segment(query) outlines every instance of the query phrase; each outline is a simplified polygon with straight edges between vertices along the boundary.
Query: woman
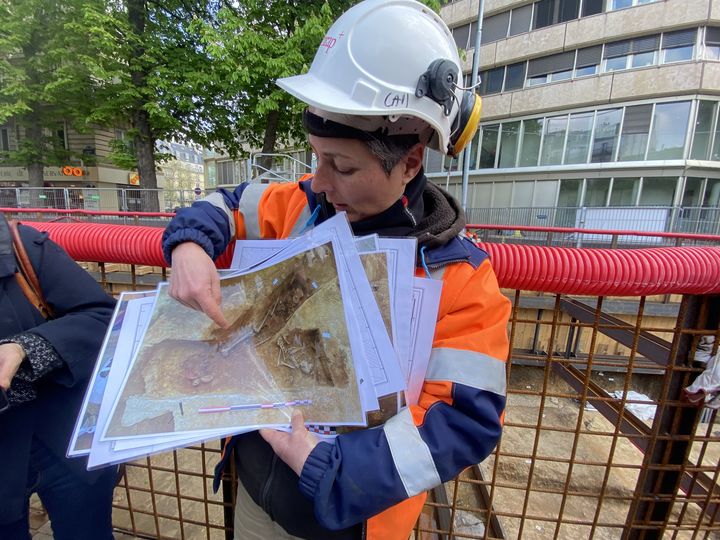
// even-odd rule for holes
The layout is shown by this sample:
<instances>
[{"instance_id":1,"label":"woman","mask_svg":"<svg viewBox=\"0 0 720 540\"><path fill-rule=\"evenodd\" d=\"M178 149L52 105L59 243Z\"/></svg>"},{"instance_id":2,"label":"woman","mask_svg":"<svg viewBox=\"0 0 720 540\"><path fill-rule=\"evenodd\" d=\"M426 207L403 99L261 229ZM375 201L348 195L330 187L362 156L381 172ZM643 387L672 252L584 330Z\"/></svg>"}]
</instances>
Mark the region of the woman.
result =
<instances>
[{"instance_id":1,"label":"woman","mask_svg":"<svg viewBox=\"0 0 720 540\"><path fill-rule=\"evenodd\" d=\"M304 428L301 413L293 414L291 434L268 429L231 438L218 470L222 470L233 448L239 477L234 538L288 538L407 539L424 503L426 491L487 457L498 441L505 402L505 359L509 348L506 330L510 303L500 292L487 255L460 235L466 222L457 201L427 180L421 168L425 146L456 156L473 136L479 119L479 98L457 85L461 75L456 47L446 26L438 16L414 0L368 0L351 8L328 30L308 74L278 80L280 86L309 105L303 118L309 142L317 158L317 169L310 179L294 184L242 184L232 192L222 190L177 213L165 232L163 248L173 268L169 293L186 305L202 310L220 326L227 326L220 304L219 280L213 262L235 238L284 238L298 233L309 223L317 223L338 212L345 212L356 235L375 233L385 236L415 236L418 241L419 276L428 274L444 283L429 366L419 404L402 410L379 428L339 435L332 443L320 442Z\"/></svg>"},{"instance_id":2,"label":"woman","mask_svg":"<svg viewBox=\"0 0 720 540\"><path fill-rule=\"evenodd\" d=\"M18 269L9 226L4 216L0 215L0 387L8 399L0 415L0 537L4 540L29 540L29 497L35 491L48 511L55 540L112 539L111 503L118 470L113 467L93 472L87 472L85 460L65 458L69 440L82 399L114 307L114 300L45 233L20 225L19 236L39 281L42 295L54 314L47 320L22 291L16 273Z\"/></svg>"}]
</instances>

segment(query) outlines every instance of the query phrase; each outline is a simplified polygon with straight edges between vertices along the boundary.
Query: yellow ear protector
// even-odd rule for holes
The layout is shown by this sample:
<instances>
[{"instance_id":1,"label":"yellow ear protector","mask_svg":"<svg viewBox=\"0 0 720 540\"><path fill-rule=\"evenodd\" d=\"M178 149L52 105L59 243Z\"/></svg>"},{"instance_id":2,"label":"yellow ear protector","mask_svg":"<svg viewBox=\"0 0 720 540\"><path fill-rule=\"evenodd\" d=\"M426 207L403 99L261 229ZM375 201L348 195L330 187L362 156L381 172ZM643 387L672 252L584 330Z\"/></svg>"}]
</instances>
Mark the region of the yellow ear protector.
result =
<instances>
[{"instance_id":1,"label":"yellow ear protector","mask_svg":"<svg viewBox=\"0 0 720 540\"><path fill-rule=\"evenodd\" d=\"M449 59L436 59L431 63L426 72L422 74L418 81L415 94L418 98L426 96L435 101L443 107L445 115L449 116L452 112L453 104L457 100L454 92L457 86L458 66ZM455 157L462 151L475 134L479 124L481 109L481 97L471 90L465 90L459 105L459 111L453 124L450 139L450 146L447 150L450 156Z\"/></svg>"},{"instance_id":2,"label":"yellow ear protector","mask_svg":"<svg viewBox=\"0 0 720 540\"><path fill-rule=\"evenodd\" d=\"M459 112L455 120L450 140L451 146L448 150L448 154L455 157L461 153L474 136L479 126L482 107L482 102L481 97L471 90L465 90L463 94Z\"/></svg>"}]
</instances>

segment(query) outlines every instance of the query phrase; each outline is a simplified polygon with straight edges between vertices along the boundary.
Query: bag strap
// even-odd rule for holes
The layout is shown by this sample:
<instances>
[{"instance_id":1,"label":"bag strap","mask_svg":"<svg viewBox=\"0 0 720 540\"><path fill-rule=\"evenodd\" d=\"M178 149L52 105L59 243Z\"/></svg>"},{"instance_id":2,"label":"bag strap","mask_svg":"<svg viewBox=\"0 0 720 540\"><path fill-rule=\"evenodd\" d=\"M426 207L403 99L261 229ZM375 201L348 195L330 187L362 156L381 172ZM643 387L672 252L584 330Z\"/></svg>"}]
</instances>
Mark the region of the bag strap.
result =
<instances>
[{"instance_id":1,"label":"bag strap","mask_svg":"<svg viewBox=\"0 0 720 540\"><path fill-rule=\"evenodd\" d=\"M12 240L13 248L18 266L18 271L15 275L17 281L22 291L26 297L41 314L46 319L50 319L54 318L54 312L44 298L40 284L32 264L28 256L18 230L18 224L16 220L7 220Z\"/></svg>"}]
</instances>

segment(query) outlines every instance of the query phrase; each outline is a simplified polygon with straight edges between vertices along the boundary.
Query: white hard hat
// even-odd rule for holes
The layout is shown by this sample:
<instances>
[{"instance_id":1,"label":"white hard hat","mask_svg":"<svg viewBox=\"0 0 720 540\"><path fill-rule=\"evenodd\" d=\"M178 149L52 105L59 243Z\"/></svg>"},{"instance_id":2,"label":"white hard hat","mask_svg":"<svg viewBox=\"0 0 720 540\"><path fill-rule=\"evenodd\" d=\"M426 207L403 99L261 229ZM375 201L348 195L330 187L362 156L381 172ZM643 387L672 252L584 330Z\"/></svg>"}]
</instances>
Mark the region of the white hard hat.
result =
<instances>
[{"instance_id":1,"label":"white hard hat","mask_svg":"<svg viewBox=\"0 0 720 540\"><path fill-rule=\"evenodd\" d=\"M307 74L278 79L277 84L294 96L317 110L331 112L333 120L364 130L381 129L389 135L408 133L407 126L416 126L409 132L421 134L421 141L440 152L456 155L475 134L480 114L480 97L461 88L461 67L456 45L448 28L439 16L426 6L413 0L365 0L351 8L338 18L324 37ZM409 119L419 119L427 123L434 131L429 141L423 140L421 128Z\"/></svg>"}]
</instances>

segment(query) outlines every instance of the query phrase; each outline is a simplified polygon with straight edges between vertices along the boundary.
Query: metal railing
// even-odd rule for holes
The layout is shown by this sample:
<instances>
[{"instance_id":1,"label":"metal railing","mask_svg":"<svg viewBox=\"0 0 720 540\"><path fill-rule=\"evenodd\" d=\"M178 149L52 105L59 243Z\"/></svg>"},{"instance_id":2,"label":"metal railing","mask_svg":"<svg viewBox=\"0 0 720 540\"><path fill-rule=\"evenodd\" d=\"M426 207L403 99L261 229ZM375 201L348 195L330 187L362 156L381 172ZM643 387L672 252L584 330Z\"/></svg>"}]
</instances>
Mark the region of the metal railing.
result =
<instances>
[{"instance_id":1,"label":"metal railing","mask_svg":"<svg viewBox=\"0 0 720 540\"><path fill-rule=\"evenodd\" d=\"M258 178L262 182L293 182L297 181L304 175L312 172L312 166L288 154L282 153L271 153L255 152L251 156L248 162L249 169L248 178ZM268 159L272 160L272 164L271 169L260 164L259 160Z\"/></svg>"},{"instance_id":2,"label":"metal railing","mask_svg":"<svg viewBox=\"0 0 720 540\"><path fill-rule=\"evenodd\" d=\"M495 243L540 245L549 247L606 248L678 247L683 246L720 246L720 235L662 232L604 229L588 229L509 225L466 224L466 233L476 241Z\"/></svg>"},{"instance_id":3,"label":"metal railing","mask_svg":"<svg viewBox=\"0 0 720 540\"><path fill-rule=\"evenodd\" d=\"M687 207L655 206L651 207L526 207L504 208L467 208L466 215L468 223L490 225L552 227L587 229L605 229L679 233L720 235L720 208L704 207ZM147 190L128 187L108 188L40 188L0 187L0 208L52 208L69 210L118 211L140 212L151 211L172 212L212 193L215 189L169 189ZM266 154L255 154L250 162L253 171L261 173L253 181L295 181L308 172L307 165L291 156L278 155L290 163L290 169L263 170L254 160ZM598 236L600 243L606 240ZM594 240L586 236L585 240L590 241Z\"/></svg>"},{"instance_id":4,"label":"metal railing","mask_svg":"<svg viewBox=\"0 0 720 540\"><path fill-rule=\"evenodd\" d=\"M720 235L720 208L696 207L680 207L659 206L655 207L534 207L512 208L470 208L465 211L468 223L491 225L507 225L576 228L581 229L605 229L679 233Z\"/></svg>"},{"instance_id":5,"label":"metal railing","mask_svg":"<svg viewBox=\"0 0 720 540\"><path fill-rule=\"evenodd\" d=\"M616 297L612 291L625 293L627 285L599 272L589 257L586 268L575 268L575 282L581 286L587 276L597 275L605 285L603 296L582 293L564 294L532 288L504 290L514 306L508 328L512 347L508 365L508 396L503 436L496 450L485 461L432 491L415 530L415 539L603 539L712 538L720 536L720 422L715 411L698 408L683 398L683 390L705 367L694 359L701 336L711 336L720 344L720 299L716 286L712 294L692 294L669 279L668 257L662 275L651 265L638 265L637 283L651 285L654 296ZM209 488L213 467L219 458L218 443L209 443L128 463L115 499L114 525L120 530L147 538L221 539L231 537L234 486L228 477L222 492L214 496ZM87 267L113 293L130 288L149 288L167 277L164 269L97 261ZM548 266L523 266L527 284L545 279ZM501 285L515 275L498 266ZM679 270L688 284L697 282L685 267ZM505 264L501 250L494 254L496 266ZM561 281L556 291L568 290Z\"/></svg>"},{"instance_id":6,"label":"metal railing","mask_svg":"<svg viewBox=\"0 0 720 540\"><path fill-rule=\"evenodd\" d=\"M171 212L178 208L191 205L195 201L215 191L200 189L163 189L151 190L128 187L108 188L50 188L0 187L0 207L13 208L50 208L66 210L118 211L130 212L159 211Z\"/></svg>"}]
</instances>

